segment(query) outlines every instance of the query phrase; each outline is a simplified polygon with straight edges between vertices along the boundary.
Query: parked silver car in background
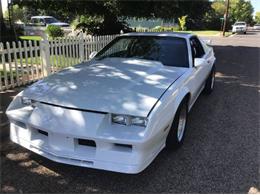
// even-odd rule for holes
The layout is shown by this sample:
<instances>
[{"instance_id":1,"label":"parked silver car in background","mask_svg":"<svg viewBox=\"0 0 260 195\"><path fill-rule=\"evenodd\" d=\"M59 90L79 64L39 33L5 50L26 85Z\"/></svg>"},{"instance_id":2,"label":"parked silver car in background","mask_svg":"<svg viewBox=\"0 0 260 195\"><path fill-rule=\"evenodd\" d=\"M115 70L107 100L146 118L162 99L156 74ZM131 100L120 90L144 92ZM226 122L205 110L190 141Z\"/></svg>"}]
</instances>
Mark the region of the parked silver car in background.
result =
<instances>
[{"instance_id":1,"label":"parked silver car in background","mask_svg":"<svg viewBox=\"0 0 260 195\"><path fill-rule=\"evenodd\" d=\"M246 22L244 22L240 21L242 22L237 22L233 25L232 26L232 31L233 35L235 33L242 33L246 34L247 29L247 25Z\"/></svg>"},{"instance_id":2,"label":"parked silver car in background","mask_svg":"<svg viewBox=\"0 0 260 195\"><path fill-rule=\"evenodd\" d=\"M253 28L255 30L260 30L260 24L255 24Z\"/></svg>"},{"instance_id":3,"label":"parked silver car in background","mask_svg":"<svg viewBox=\"0 0 260 195\"><path fill-rule=\"evenodd\" d=\"M26 24L24 27L24 34L27 35L33 35L44 36L45 34L46 27L49 25L53 25L61 27L65 34L69 34L72 30L69 24L58 20L52 16L35 16L31 17L30 23Z\"/></svg>"}]
</instances>

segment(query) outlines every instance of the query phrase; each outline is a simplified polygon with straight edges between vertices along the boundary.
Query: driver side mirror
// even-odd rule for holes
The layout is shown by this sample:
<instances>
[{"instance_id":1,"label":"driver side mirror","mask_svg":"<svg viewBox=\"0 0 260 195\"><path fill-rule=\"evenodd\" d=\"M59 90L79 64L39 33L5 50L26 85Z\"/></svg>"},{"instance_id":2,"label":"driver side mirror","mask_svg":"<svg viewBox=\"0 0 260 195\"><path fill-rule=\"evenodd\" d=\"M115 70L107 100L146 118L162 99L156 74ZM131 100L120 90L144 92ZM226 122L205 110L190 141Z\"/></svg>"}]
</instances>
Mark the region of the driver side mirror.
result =
<instances>
[{"instance_id":1,"label":"driver side mirror","mask_svg":"<svg viewBox=\"0 0 260 195\"><path fill-rule=\"evenodd\" d=\"M194 61L194 65L195 67L199 67L205 65L206 65L206 60L203 58L195 58Z\"/></svg>"},{"instance_id":2,"label":"driver side mirror","mask_svg":"<svg viewBox=\"0 0 260 195\"><path fill-rule=\"evenodd\" d=\"M212 41L209 39L203 41L207 44L205 45L212 46Z\"/></svg>"},{"instance_id":3,"label":"driver side mirror","mask_svg":"<svg viewBox=\"0 0 260 195\"><path fill-rule=\"evenodd\" d=\"M91 59L95 57L97 53L97 51L93 51L89 56L89 59Z\"/></svg>"}]
</instances>

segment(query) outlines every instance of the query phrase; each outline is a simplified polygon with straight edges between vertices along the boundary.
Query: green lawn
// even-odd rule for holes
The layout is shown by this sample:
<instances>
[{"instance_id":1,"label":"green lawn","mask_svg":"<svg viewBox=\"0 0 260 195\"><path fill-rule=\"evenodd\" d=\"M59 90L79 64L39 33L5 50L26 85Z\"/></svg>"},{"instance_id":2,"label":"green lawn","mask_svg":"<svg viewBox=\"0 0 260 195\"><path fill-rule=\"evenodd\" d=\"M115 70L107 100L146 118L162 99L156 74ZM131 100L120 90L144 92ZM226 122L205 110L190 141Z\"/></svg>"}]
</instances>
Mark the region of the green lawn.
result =
<instances>
[{"instance_id":1,"label":"green lawn","mask_svg":"<svg viewBox=\"0 0 260 195\"><path fill-rule=\"evenodd\" d=\"M220 33L220 31L206 30L202 30L198 31L187 31L187 32L196 34L197 35L204 36L202 35L206 36L204 35L210 36L219 35Z\"/></svg>"},{"instance_id":2,"label":"green lawn","mask_svg":"<svg viewBox=\"0 0 260 195\"><path fill-rule=\"evenodd\" d=\"M53 55L49 57L53 68L59 70L75 64L77 64L79 63L79 59L77 58L67 57L63 55L56 55L58 56ZM30 71L31 69L31 64L36 64L40 65L41 64L39 56L38 58L32 58L32 59L29 57L28 56L27 61L29 68ZM23 67L26 68L26 59L24 58L22 59ZM3 68L4 67L0 66L0 73L3 77L4 73ZM7 70L7 76L10 77L10 70ZM14 70L13 69L13 73L14 77L16 75L16 71ZM20 63L20 59L18 57L17 61L19 65ZM32 62L30 61L32 60Z\"/></svg>"},{"instance_id":3,"label":"green lawn","mask_svg":"<svg viewBox=\"0 0 260 195\"><path fill-rule=\"evenodd\" d=\"M0 74L2 77L3 79L4 77L4 71L2 70L0 70ZM5 72L7 73L7 78L10 78L11 72L9 71ZM16 71L12 71L13 77L16 78Z\"/></svg>"},{"instance_id":4,"label":"green lawn","mask_svg":"<svg viewBox=\"0 0 260 195\"><path fill-rule=\"evenodd\" d=\"M182 32L191 33L195 34L199 36L222 36L222 31L210 30L201 30L197 31L179 31L177 32ZM225 35L226 37L231 35L233 33L231 32L226 32Z\"/></svg>"},{"instance_id":5,"label":"green lawn","mask_svg":"<svg viewBox=\"0 0 260 195\"><path fill-rule=\"evenodd\" d=\"M40 36L20 36L19 38L23 40L34 40L38 41L42 40L42 37Z\"/></svg>"},{"instance_id":6,"label":"green lawn","mask_svg":"<svg viewBox=\"0 0 260 195\"><path fill-rule=\"evenodd\" d=\"M50 58L51 64L52 62L55 67L57 66L59 68L64 68L68 66L70 66L66 64L76 64L80 63L78 62L79 58L67 57L63 55L51 55ZM40 57L31 59L29 56L27 59L27 61L30 66L31 62L32 59L33 62L31 63L35 64L39 64L41 63L40 61ZM23 65L24 64L26 64L26 60L24 57L22 60ZM19 62L20 62L20 59L16 60Z\"/></svg>"}]
</instances>

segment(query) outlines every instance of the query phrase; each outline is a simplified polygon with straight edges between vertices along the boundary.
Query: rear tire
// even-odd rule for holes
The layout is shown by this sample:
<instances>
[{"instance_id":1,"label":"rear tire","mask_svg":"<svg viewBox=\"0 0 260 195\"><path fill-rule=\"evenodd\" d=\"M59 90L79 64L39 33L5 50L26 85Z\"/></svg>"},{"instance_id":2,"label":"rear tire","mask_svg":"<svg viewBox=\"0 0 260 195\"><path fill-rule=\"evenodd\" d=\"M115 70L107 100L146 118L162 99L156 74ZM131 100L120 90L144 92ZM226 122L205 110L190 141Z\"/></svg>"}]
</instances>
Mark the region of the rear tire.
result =
<instances>
[{"instance_id":1,"label":"rear tire","mask_svg":"<svg viewBox=\"0 0 260 195\"><path fill-rule=\"evenodd\" d=\"M206 81L205 87L204 90L205 93L208 94L212 93L213 89L214 89L215 81L215 65L213 65L211 72Z\"/></svg>"},{"instance_id":2,"label":"rear tire","mask_svg":"<svg viewBox=\"0 0 260 195\"><path fill-rule=\"evenodd\" d=\"M178 149L183 143L185 135L186 129L187 118L188 112L188 102L186 97L181 103L178 108L171 126L171 128L166 139L166 149L170 151L172 151Z\"/></svg>"},{"instance_id":3,"label":"rear tire","mask_svg":"<svg viewBox=\"0 0 260 195\"><path fill-rule=\"evenodd\" d=\"M243 33L246 34L246 32Z\"/></svg>"}]
</instances>

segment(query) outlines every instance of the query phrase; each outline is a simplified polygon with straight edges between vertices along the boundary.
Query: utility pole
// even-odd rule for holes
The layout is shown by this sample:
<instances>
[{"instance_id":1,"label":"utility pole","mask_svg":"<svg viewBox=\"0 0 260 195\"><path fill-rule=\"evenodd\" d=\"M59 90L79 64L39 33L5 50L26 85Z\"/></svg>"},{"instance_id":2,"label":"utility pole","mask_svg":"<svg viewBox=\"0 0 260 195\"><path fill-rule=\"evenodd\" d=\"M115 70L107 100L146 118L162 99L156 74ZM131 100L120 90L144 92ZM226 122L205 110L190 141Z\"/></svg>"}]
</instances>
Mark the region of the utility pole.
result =
<instances>
[{"instance_id":1,"label":"utility pole","mask_svg":"<svg viewBox=\"0 0 260 195\"><path fill-rule=\"evenodd\" d=\"M223 36L225 36L226 26L227 28L227 22L229 11L229 6L230 0L226 0L225 3L226 1L226 9L224 17L223 33Z\"/></svg>"}]
</instances>

